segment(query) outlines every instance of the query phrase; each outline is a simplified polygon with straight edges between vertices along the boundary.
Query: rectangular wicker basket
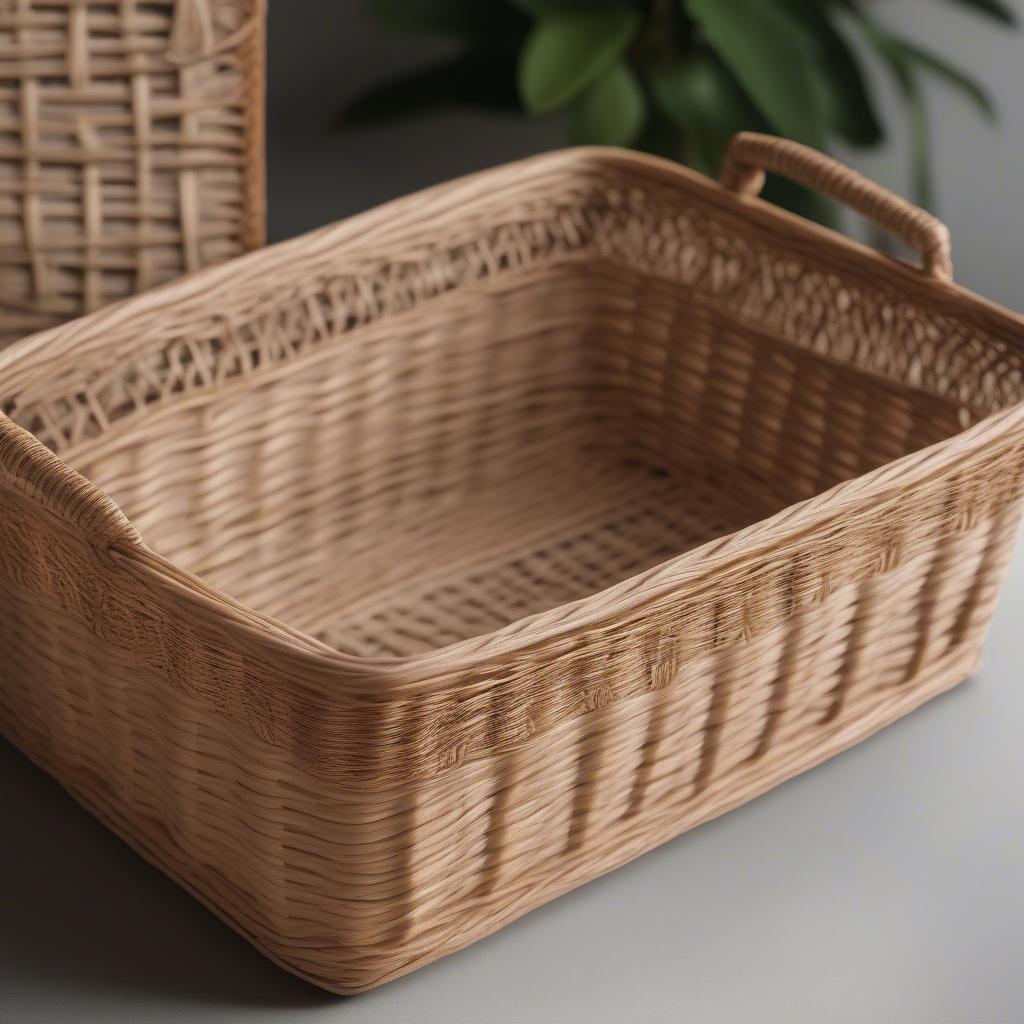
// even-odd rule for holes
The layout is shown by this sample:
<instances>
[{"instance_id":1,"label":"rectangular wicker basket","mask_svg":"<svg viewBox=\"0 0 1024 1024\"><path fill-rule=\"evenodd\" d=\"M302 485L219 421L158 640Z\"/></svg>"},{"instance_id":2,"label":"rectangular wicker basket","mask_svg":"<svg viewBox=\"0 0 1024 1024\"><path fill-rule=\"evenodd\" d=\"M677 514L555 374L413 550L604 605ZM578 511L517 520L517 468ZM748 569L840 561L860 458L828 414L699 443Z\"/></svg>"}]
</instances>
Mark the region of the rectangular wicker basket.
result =
<instances>
[{"instance_id":1,"label":"rectangular wicker basket","mask_svg":"<svg viewBox=\"0 0 1024 1024\"><path fill-rule=\"evenodd\" d=\"M263 65L265 0L148 0L144 3L85 0L8 0L0 16L0 345L204 266L232 258L263 242Z\"/></svg>"},{"instance_id":2,"label":"rectangular wicker basket","mask_svg":"<svg viewBox=\"0 0 1024 1024\"><path fill-rule=\"evenodd\" d=\"M842 750L973 672L1020 517L1024 464L1024 321L951 284L948 237L939 222L817 153L762 136L737 136L718 184L656 158L594 148L551 154L457 181L165 286L20 342L0 355L0 724L4 733L111 827L281 965L335 992L364 990L470 943L535 907ZM923 268L885 257L757 199L765 167L811 184L872 216L920 250Z\"/></svg>"}]
</instances>

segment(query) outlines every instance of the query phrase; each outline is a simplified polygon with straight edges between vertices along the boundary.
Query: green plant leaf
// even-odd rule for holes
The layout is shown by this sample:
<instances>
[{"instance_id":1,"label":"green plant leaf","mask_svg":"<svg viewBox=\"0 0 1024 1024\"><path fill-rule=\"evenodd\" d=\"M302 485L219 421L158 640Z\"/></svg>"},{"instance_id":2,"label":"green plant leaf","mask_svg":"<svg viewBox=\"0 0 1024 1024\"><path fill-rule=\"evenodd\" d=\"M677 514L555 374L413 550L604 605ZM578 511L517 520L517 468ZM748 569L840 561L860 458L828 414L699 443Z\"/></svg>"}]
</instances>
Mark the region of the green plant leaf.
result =
<instances>
[{"instance_id":1,"label":"green plant leaf","mask_svg":"<svg viewBox=\"0 0 1024 1024\"><path fill-rule=\"evenodd\" d=\"M714 56L705 51L697 51L688 57L676 59L654 68L649 79L652 93L663 112L683 130L687 162L703 173L710 175L716 174L725 148L733 134L740 130L766 127L761 116L753 106L737 82Z\"/></svg>"},{"instance_id":2,"label":"green plant leaf","mask_svg":"<svg viewBox=\"0 0 1024 1024\"><path fill-rule=\"evenodd\" d=\"M620 60L614 64L585 91L575 106L570 124L570 139L577 144L591 144L629 146L635 141L643 125L646 105L644 94L633 72L625 62Z\"/></svg>"},{"instance_id":3,"label":"green plant leaf","mask_svg":"<svg viewBox=\"0 0 1024 1024\"><path fill-rule=\"evenodd\" d=\"M388 122L443 107L466 106L502 112L519 110L519 104L514 82L515 55L485 51L457 56L376 86L365 92L340 113L337 121L343 126Z\"/></svg>"},{"instance_id":4,"label":"green plant leaf","mask_svg":"<svg viewBox=\"0 0 1024 1024\"><path fill-rule=\"evenodd\" d=\"M522 13L503 3L496 4L479 0L369 0L369 12L384 28L397 33L415 35L448 34L501 37L511 33L522 32L529 23Z\"/></svg>"},{"instance_id":5,"label":"green plant leaf","mask_svg":"<svg viewBox=\"0 0 1024 1024\"><path fill-rule=\"evenodd\" d=\"M641 23L638 13L623 3L558 13L540 19L531 31L521 52L518 70L519 91L526 109L534 114L550 111L566 104L603 73L622 55Z\"/></svg>"},{"instance_id":6,"label":"green plant leaf","mask_svg":"<svg viewBox=\"0 0 1024 1024\"><path fill-rule=\"evenodd\" d=\"M738 130L766 131L770 127L726 68L710 53L698 51L688 57L675 60L655 69L650 78L651 89L661 111L682 129L688 163L710 176L717 174L727 143ZM798 214L833 228L839 225L839 210L835 203L815 192L788 180L770 174L763 193L764 198Z\"/></svg>"},{"instance_id":7,"label":"green plant leaf","mask_svg":"<svg viewBox=\"0 0 1024 1024\"><path fill-rule=\"evenodd\" d=\"M996 117L995 105L984 87L969 75L953 66L937 55L901 38L890 37L889 46L899 53L905 61L916 65L922 70L928 72L945 81L968 97L982 113L991 119Z\"/></svg>"},{"instance_id":8,"label":"green plant leaf","mask_svg":"<svg viewBox=\"0 0 1024 1024\"><path fill-rule=\"evenodd\" d=\"M993 18L1008 26L1015 27L1018 22L1016 13L1000 0L953 0L953 1Z\"/></svg>"},{"instance_id":9,"label":"green plant leaf","mask_svg":"<svg viewBox=\"0 0 1024 1024\"><path fill-rule=\"evenodd\" d=\"M771 124L782 134L820 147L824 139L824 115L812 65L813 61L802 26L772 0L682 0L685 9L698 24L712 46Z\"/></svg>"},{"instance_id":10,"label":"green plant leaf","mask_svg":"<svg viewBox=\"0 0 1024 1024\"><path fill-rule=\"evenodd\" d=\"M854 145L867 147L878 144L883 139L883 132L868 85L857 57L841 34L829 20L829 11L825 6L805 0L783 0L787 12L804 25L814 52L813 71L822 95L824 116L827 126Z\"/></svg>"}]
</instances>

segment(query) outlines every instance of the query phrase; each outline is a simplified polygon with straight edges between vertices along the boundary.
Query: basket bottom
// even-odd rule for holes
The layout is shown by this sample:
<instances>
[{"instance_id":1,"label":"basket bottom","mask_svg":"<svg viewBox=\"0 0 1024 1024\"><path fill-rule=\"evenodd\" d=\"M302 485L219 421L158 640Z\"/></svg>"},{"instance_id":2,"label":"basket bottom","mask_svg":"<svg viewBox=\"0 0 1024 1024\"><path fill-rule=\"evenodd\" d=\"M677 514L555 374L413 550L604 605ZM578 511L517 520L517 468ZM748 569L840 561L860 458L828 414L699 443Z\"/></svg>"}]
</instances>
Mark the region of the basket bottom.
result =
<instances>
[{"instance_id":1,"label":"basket bottom","mask_svg":"<svg viewBox=\"0 0 1024 1024\"><path fill-rule=\"evenodd\" d=\"M490 632L523 618L588 596L715 538L725 536L778 510L767 506L765 484L735 475L724 481L708 473L670 474L644 465L589 459L535 467L528 478L495 484L442 515L395 533L392 543L374 559L345 558L348 584L342 594L335 587L309 592L305 599L315 618L292 607L286 618L331 646L364 656L409 656Z\"/></svg>"}]
</instances>

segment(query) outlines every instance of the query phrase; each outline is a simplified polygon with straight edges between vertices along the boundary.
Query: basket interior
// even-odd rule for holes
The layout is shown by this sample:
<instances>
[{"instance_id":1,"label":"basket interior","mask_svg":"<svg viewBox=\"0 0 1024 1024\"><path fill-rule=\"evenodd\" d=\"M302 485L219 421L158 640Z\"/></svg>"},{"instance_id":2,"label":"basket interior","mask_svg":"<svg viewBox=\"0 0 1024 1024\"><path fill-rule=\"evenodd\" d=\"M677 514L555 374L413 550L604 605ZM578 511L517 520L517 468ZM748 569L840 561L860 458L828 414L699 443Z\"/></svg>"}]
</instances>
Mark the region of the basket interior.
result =
<instances>
[{"instance_id":1,"label":"basket interior","mask_svg":"<svg viewBox=\"0 0 1024 1024\"><path fill-rule=\"evenodd\" d=\"M1013 344L953 321L934 319L907 298L881 295L748 234L742 222L711 218L682 184L621 190L621 179L591 170L569 198L503 220L481 237L481 215L452 222L450 244L394 259L341 256L301 275L298 242L269 265L242 314L219 316L198 304L135 331L131 362L99 358L37 372L4 400L4 409L112 495L154 549L245 603L346 651L369 657L412 655L485 633L607 587L914 450L951 436L982 415L1021 397L1022 360Z\"/></svg>"}]
</instances>

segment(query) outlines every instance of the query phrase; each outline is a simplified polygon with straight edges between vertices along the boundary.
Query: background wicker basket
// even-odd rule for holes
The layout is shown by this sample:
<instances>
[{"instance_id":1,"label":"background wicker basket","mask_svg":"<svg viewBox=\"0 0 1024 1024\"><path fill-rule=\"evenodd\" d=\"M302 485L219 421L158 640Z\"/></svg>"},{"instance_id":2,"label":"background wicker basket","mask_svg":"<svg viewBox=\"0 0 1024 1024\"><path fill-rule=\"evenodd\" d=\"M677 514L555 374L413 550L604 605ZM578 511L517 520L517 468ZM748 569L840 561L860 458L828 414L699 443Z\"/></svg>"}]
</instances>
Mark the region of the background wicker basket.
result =
<instances>
[{"instance_id":1,"label":"background wicker basket","mask_svg":"<svg viewBox=\"0 0 1024 1024\"><path fill-rule=\"evenodd\" d=\"M600 149L553 154L449 184L171 284L13 345L0 359L0 621L0 728L97 815L279 963L336 992L362 990L474 941L520 914L830 756L967 676L975 666L1019 519L1024 467L1024 321L950 284L949 241L940 223L824 157L776 139L738 136L719 185L660 160ZM886 258L754 199L765 166L792 175L858 207L920 249L924 270Z\"/></svg>"},{"instance_id":2,"label":"background wicker basket","mask_svg":"<svg viewBox=\"0 0 1024 1024\"><path fill-rule=\"evenodd\" d=\"M4 4L0 16L0 345L188 272L221 261L262 244L264 215L263 126L263 0L159 0L142 4L87 3L76 0L21 0Z\"/></svg>"}]
</instances>

